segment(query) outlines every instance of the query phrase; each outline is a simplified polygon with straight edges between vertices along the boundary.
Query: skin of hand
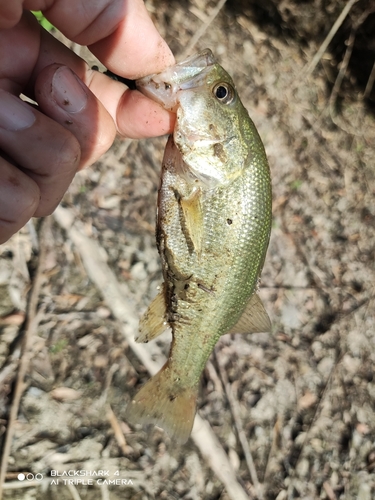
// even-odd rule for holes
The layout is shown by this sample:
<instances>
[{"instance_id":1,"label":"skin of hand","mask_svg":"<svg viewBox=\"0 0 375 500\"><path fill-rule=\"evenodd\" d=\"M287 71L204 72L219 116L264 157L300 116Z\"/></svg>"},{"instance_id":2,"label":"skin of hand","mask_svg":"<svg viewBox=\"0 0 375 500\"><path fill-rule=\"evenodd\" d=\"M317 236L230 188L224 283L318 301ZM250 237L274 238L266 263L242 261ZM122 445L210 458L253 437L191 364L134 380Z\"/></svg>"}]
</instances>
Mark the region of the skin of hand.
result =
<instances>
[{"instance_id":1,"label":"skin of hand","mask_svg":"<svg viewBox=\"0 0 375 500\"><path fill-rule=\"evenodd\" d=\"M28 10L42 10L46 18L70 40L88 47L109 70L126 78L133 79L160 71L175 62L172 53L152 23L142 0L11 0L0 0L0 243L4 242L24 225L30 218L49 215L57 206L77 171L95 162L111 145L117 133L124 137L137 138L156 136L171 132L175 117L135 90L130 90L121 83L112 80L102 73L90 69L86 62L44 30ZM21 93L38 103L38 107L27 103L19 97Z\"/></svg>"}]
</instances>

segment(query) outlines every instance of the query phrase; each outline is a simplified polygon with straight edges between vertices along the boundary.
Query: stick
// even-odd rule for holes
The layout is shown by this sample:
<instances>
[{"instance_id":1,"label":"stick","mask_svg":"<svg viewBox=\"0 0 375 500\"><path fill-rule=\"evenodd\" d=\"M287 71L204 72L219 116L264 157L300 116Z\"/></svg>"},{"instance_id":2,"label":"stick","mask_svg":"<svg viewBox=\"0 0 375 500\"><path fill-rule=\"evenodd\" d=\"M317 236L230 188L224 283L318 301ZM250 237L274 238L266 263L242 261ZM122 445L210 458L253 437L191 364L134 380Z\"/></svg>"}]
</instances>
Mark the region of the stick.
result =
<instances>
[{"instance_id":1,"label":"stick","mask_svg":"<svg viewBox=\"0 0 375 500\"><path fill-rule=\"evenodd\" d=\"M215 350L215 356L219 369L220 375L222 379L236 428L240 443L244 453L247 465L257 496L261 500L263 500L262 486L259 482L255 466L245 433L243 429L238 401L234 395L225 370L220 361L219 358Z\"/></svg>"},{"instance_id":2,"label":"stick","mask_svg":"<svg viewBox=\"0 0 375 500\"><path fill-rule=\"evenodd\" d=\"M349 64L352 53L354 46L356 30L352 29L352 30L347 43L347 48L343 59L341 63L339 72L336 79L331 93L330 100L330 106L331 118L333 115L333 109L332 109L335 104L337 97L341 87L342 82L346 73L347 68Z\"/></svg>"},{"instance_id":3,"label":"stick","mask_svg":"<svg viewBox=\"0 0 375 500\"><path fill-rule=\"evenodd\" d=\"M311 61L307 66L302 72L303 78L307 77L312 73L322 57L327 48L329 44L344 21L353 6L358 0L349 0L341 13L333 25L330 31L326 37L324 41L315 55Z\"/></svg>"},{"instance_id":4,"label":"stick","mask_svg":"<svg viewBox=\"0 0 375 500\"><path fill-rule=\"evenodd\" d=\"M97 243L86 236L83 226L70 211L60 206L56 209L54 216L59 225L66 230L69 237L75 245L80 253L83 263L90 278L96 285L102 294L113 314L121 323L122 331L131 348L152 376L160 369L159 364L153 361L148 351L144 345L135 343L134 335L138 328L139 319L135 313L135 309L129 303L128 297L124 296L123 289L126 289L126 283L122 283L121 287L114 274L105 261L105 251ZM192 434L192 438L213 471L225 487L230 500L249 500L249 497L238 482L227 456L221 445L209 424L198 415L196 415ZM153 352L157 352L156 345Z\"/></svg>"},{"instance_id":5,"label":"stick","mask_svg":"<svg viewBox=\"0 0 375 500\"><path fill-rule=\"evenodd\" d=\"M21 398L24 388L24 378L27 371L32 353L31 342L32 337L35 332L39 319L37 316L37 310L39 295L43 277L42 273L45 260L46 248L45 234L47 225L46 218L41 222L39 247L40 249L38 260L38 265L29 296L27 308L25 332L23 340L20 359L12 404L10 411L0 468L0 500L2 497L3 487L7 470L8 462L14 431L14 425L17 418Z\"/></svg>"},{"instance_id":6,"label":"stick","mask_svg":"<svg viewBox=\"0 0 375 500\"><path fill-rule=\"evenodd\" d=\"M366 87L364 93L363 97L366 98L368 98L369 97L373 87L375 80L375 62L374 62L370 75L368 79Z\"/></svg>"},{"instance_id":7,"label":"stick","mask_svg":"<svg viewBox=\"0 0 375 500\"><path fill-rule=\"evenodd\" d=\"M68 483L67 486L67 487L69 490L73 499L74 500L81 500L81 498L77 489L73 484Z\"/></svg>"},{"instance_id":8,"label":"stick","mask_svg":"<svg viewBox=\"0 0 375 500\"><path fill-rule=\"evenodd\" d=\"M199 28L191 39L189 43L183 53L181 58L185 58L190 55L192 50L201 37L202 37L210 25L219 13L222 8L226 2L226 0L220 0L205 23Z\"/></svg>"},{"instance_id":9,"label":"stick","mask_svg":"<svg viewBox=\"0 0 375 500\"><path fill-rule=\"evenodd\" d=\"M112 427L118 445L123 453L126 454L126 440L119 423L110 405L108 405L107 416L108 419Z\"/></svg>"}]
</instances>

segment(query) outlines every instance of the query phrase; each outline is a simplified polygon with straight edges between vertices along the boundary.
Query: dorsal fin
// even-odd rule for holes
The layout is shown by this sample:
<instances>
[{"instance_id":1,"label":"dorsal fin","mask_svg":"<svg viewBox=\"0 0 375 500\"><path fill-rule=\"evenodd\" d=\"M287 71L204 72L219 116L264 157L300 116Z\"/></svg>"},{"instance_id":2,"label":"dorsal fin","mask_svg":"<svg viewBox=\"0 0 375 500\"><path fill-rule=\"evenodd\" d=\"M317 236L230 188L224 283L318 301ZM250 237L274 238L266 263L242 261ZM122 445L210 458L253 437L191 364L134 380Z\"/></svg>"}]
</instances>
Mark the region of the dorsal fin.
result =
<instances>
[{"instance_id":1,"label":"dorsal fin","mask_svg":"<svg viewBox=\"0 0 375 500\"><path fill-rule=\"evenodd\" d=\"M134 340L139 343L143 342L146 343L156 338L164 332L169 326L166 320L166 308L164 288L164 283L163 283L159 292L153 300L139 322L139 331Z\"/></svg>"},{"instance_id":2,"label":"dorsal fin","mask_svg":"<svg viewBox=\"0 0 375 500\"><path fill-rule=\"evenodd\" d=\"M271 332L271 322L262 302L258 294L255 292L251 297L242 315L236 324L231 329L228 333L250 333Z\"/></svg>"}]
</instances>

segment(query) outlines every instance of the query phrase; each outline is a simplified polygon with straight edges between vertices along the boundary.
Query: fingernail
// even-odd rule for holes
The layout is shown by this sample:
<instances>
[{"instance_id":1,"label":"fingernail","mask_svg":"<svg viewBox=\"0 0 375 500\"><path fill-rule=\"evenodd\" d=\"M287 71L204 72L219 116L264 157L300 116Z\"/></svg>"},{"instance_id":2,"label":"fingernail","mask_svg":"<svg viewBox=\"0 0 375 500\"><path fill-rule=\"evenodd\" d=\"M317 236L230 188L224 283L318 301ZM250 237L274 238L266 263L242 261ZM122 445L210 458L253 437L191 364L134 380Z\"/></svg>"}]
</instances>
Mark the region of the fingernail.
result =
<instances>
[{"instance_id":1,"label":"fingernail","mask_svg":"<svg viewBox=\"0 0 375 500\"><path fill-rule=\"evenodd\" d=\"M5 91L0 90L0 127L9 131L19 131L30 127L34 123L36 118L30 106L17 97Z\"/></svg>"},{"instance_id":2,"label":"fingernail","mask_svg":"<svg viewBox=\"0 0 375 500\"><path fill-rule=\"evenodd\" d=\"M52 80L52 97L62 109L69 113L76 113L82 110L86 105L88 97L81 83L78 78L68 67L63 66L56 70Z\"/></svg>"}]
</instances>

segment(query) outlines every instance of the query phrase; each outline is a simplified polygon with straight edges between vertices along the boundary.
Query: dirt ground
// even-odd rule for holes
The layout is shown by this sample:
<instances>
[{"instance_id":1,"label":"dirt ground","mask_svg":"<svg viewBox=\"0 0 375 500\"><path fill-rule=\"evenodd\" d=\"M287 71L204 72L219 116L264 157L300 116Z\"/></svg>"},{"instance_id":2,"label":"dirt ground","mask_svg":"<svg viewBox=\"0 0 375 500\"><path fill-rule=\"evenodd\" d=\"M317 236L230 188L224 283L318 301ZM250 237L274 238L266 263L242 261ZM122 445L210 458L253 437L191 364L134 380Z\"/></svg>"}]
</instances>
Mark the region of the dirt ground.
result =
<instances>
[{"instance_id":1,"label":"dirt ground","mask_svg":"<svg viewBox=\"0 0 375 500\"><path fill-rule=\"evenodd\" d=\"M230 1L217 3L198 0L167 2L150 0L146 3L158 27L178 59L209 46L234 79L241 97L259 131L267 151L273 179L273 231L262 277L260 294L273 322L272 333L221 337L203 374L199 399L199 416L191 439L183 446L176 446L160 428L129 427L125 418L126 404L168 353L168 335L137 350L133 340L138 320L162 281L154 234L155 204L165 138L138 141L118 140L96 165L78 175L55 215L43 221L35 220L0 248L0 435L5 476L3 500L179 499L192 500L290 499L367 500L375 499L375 315L375 129L374 108L375 14L369 1ZM12 412L16 411L9 454L4 443ZM338 20L331 44L320 55L318 50ZM25 370L24 383L17 383L17 374ZM348 4L348 14L340 21L339 15ZM68 472L98 474L68 476Z\"/></svg>"}]
</instances>

